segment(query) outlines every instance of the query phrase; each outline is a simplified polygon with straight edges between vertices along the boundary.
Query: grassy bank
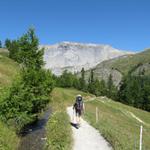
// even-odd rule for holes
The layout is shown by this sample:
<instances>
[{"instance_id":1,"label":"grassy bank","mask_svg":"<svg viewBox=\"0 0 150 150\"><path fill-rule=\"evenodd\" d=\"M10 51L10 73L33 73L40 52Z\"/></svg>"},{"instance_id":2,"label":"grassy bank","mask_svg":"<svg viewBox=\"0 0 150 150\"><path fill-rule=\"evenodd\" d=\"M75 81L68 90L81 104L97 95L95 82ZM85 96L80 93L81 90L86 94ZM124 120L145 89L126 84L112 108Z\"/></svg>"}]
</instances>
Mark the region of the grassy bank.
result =
<instances>
[{"instance_id":1,"label":"grassy bank","mask_svg":"<svg viewBox=\"0 0 150 150\"><path fill-rule=\"evenodd\" d=\"M0 49L0 102L2 101L6 94L8 90L7 90L8 88L11 84L16 75L18 74L19 70L19 65L12 60L7 57L7 53L5 51L1 51ZM16 150L19 142L19 139L17 135L16 135L14 130L6 126L8 125L4 124L0 121L0 150Z\"/></svg>"},{"instance_id":2,"label":"grassy bank","mask_svg":"<svg viewBox=\"0 0 150 150\"><path fill-rule=\"evenodd\" d=\"M115 102L109 99L105 98L97 98L96 100L89 102L86 103L86 108L87 110L85 116L86 120L88 120L94 127L98 129L107 140L111 143L115 150L138 150L139 148L139 141L140 125L143 125L143 150L147 150L150 149L150 113L121 104L122 103ZM96 107L97 107L99 111L98 113L99 119L97 123L96 124L95 117ZM139 119L144 122L142 123L137 119Z\"/></svg>"},{"instance_id":3,"label":"grassy bank","mask_svg":"<svg viewBox=\"0 0 150 150\"><path fill-rule=\"evenodd\" d=\"M52 93L52 100L50 104L52 107L53 113L48 122L47 125L46 130L47 128L47 139L46 150L71 150L72 142L72 135L70 123L69 117L66 112L66 107L71 105L75 102L74 101L77 94L81 94L84 96L88 96L88 94L81 92L77 90L71 89L55 88Z\"/></svg>"},{"instance_id":4,"label":"grassy bank","mask_svg":"<svg viewBox=\"0 0 150 150\"><path fill-rule=\"evenodd\" d=\"M11 129L6 126L6 125L1 122L0 123L0 150L17 150L18 145L19 143L19 139L15 132Z\"/></svg>"},{"instance_id":5,"label":"grassy bank","mask_svg":"<svg viewBox=\"0 0 150 150\"><path fill-rule=\"evenodd\" d=\"M0 52L0 89L4 87L5 85L5 87L10 85L12 82L14 78L15 78L19 71L19 65L15 62Z\"/></svg>"},{"instance_id":6,"label":"grassy bank","mask_svg":"<svg viewBox=\"0 0 150 150\"><path fill-rule=\"evenodd\" d=\"M46 148L44 149L49 150L70 150L71 148L71 142L72 144L71 135L71 131L69 123L69 119L66 113L67 112L61 111L57 112L55 112L51 117L47 124L46 130L47 132L47 139Z\"/></svg>"},{"instance_id":7,"label":"grassy bank","mask_svg":"<svg viewBox=\"0 0 150 150\"><path fill-rule=\"evenodd\" d=\"M48 148L53 150L60 149L69 150L72 143L71 134L71 130L70 128L68 115L66 113L66 107L73 104L76 94L80 94L84 96L86 110L84 118L93 126L98 129L101 133L111 144L115 150L139 150L139 139L140 125L143 125L143 150L147 150L150 149L150 113L131 107L111 100L104 97L95 98L95 99L91 101L86 101L91 99L92 95L72 89L55 88L52 94L53 99L51 103L53 110L53 114L49 121L47 125L47 138L48 136L47 144ZM95 111L96 107L98 107L99 113L99 120L96 124ZM140 123L138 119L142 119L143 123Z\"/></svg>"}]
</instances>

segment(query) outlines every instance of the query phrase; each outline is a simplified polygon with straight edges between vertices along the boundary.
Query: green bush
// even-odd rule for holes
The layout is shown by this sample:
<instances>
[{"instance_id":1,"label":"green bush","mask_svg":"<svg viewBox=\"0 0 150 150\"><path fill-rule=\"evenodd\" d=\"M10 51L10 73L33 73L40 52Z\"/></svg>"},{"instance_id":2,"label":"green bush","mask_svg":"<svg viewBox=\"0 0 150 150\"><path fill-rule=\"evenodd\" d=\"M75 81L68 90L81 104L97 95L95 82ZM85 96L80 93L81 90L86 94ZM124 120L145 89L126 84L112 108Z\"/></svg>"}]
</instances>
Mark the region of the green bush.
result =
<instances>
[{"instance_id":1,"label":"green bush","mask_svg":"<svg viewBox=\"0 0 150 150\"><path fill-rule=\"evenodd\" d=\"M0 118L6 123L11 126L14 126L18 132L26 125L36 120L37 118L37 114L46 106L50 99L50 95L49 95L53 88L53 81L51 72L48 70L47 72L43 67L44 63L43 58L44 50L38 48L39 44L38 38L37 38L33 29L29 29L29 31L17 40L14 42L8 42L8 49L14 60L15 60L20 63L21 69L20 78L16 79L10 88L8 95L6 96L0 104Z\"/></svg>"},{"instance_id":2,"label":"green bush","mask_svg":"<svg viewBox=\"0 0 150 150\"><path fill-rule=\"evenodd\" d=\"M51 91L53 87L53 83L52 81L50 72L43 70L37 71L35 73L33 69L32 71L26 72L23 76L21 80L16 81L10 89L9 93L0 104L0 108L1 110L0 114L3 121L8 124L13 126L16 127L17 131L18 131L23 128L26 124L30 123L36 119L37 117L36 113L38 113L46 106L50 99L49 94Z\"/></svg>"}]
</instances>

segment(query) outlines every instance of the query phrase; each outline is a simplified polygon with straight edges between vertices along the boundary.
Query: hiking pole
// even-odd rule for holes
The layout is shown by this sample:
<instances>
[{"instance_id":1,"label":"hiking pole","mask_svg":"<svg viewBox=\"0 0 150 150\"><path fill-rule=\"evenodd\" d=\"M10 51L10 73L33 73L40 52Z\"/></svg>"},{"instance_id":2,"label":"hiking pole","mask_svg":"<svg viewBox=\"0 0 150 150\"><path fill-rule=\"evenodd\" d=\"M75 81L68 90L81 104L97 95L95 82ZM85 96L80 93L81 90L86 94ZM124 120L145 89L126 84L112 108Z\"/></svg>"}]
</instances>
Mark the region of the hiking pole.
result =
<instances>
[{"instance_id":1,"label":"hiking pole","mask_svg":"<svg viewBox=\"0 0 150 150\"><path fill-rule=\"evenodd\" d=\"M96 124L98 121L98 108L96 106Z\"/></svg>"},{"instance_id":2,"label":"hiking pole","mask_svg":"<svg viewBox=\"0 0 150 150\"><path fill-rule=\"evenodd\" d=\"M85 104L83 104L83 105L84 115L85 113Z\"/></svg>"},{"instance_id":3,"label":"hiking pole","mask_svg":"<svg viewBox=\"0 0 150 150\"><path fill-rule=\"evenodd\" d=\"M74 109L73 107L73 111L72 116L73 114L72 119L73 124L74 122Z\"/></svg>"}]
</instances>

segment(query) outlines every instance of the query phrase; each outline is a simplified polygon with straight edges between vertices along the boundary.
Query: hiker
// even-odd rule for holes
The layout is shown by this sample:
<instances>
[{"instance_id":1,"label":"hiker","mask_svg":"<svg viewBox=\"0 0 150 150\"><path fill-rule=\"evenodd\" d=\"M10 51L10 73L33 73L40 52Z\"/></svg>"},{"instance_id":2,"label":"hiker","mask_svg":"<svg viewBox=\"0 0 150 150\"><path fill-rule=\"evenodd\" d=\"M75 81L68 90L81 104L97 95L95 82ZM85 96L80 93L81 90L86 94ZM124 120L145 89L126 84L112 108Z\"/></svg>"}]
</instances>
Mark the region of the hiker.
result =
<instances>
[{"instance_id":1,"label":"hiker","mask_svg":"<svg viewBox=\"0 0 150 150\"><path fill-rule=\"evenodd\" d=\"M81 119L81 115L82 115L85 109L82 96L81 95L77 95L76 98L76 100L73 106L73 112L75 109L76 116L76 120L77 124L80 124Z\"/></svg>"}]
</instances>

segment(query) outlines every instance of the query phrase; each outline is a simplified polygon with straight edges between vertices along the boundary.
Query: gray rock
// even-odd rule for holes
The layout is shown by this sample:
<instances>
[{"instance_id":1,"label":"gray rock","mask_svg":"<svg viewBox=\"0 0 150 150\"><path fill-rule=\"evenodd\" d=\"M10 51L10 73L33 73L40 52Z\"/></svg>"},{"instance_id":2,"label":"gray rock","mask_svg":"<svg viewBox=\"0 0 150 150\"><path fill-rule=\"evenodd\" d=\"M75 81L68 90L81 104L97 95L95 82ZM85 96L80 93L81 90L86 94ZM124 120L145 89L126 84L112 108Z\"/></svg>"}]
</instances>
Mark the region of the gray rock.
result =
<instances>
[{"instance_id":1,"label":"gray rock","mask_svg":"<svg viewBox=\"0 0 150 150\"><path fill-rule=\"evenodd\" d=\"M45 49L44 59L46 63L45 68L50 69L51 69L54 74L59 75L66 69L74 73L80 71L83 66L85 70L87 70L94 67L101 62L105 60L111 59L120 56L127 54L131 53L130 52L122 51L114 48L108 45L88 44L77 43L69 42L63 42L53 45L41 45L40 48L42 47L46 48Z\"/></svg>"}]
</instances>

